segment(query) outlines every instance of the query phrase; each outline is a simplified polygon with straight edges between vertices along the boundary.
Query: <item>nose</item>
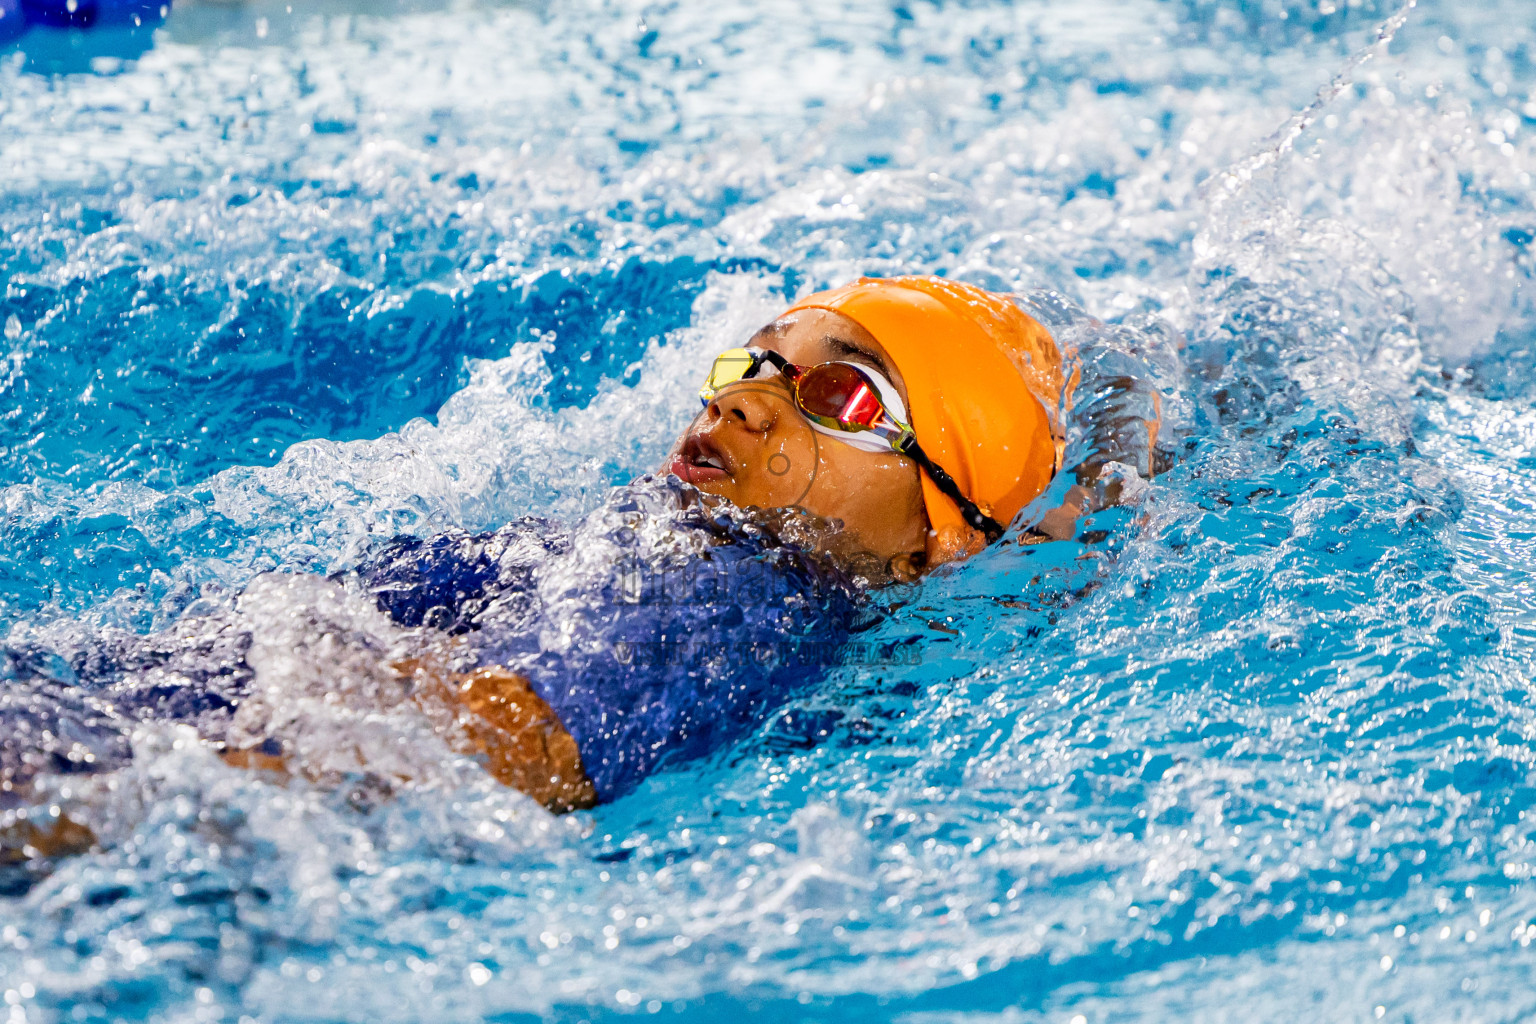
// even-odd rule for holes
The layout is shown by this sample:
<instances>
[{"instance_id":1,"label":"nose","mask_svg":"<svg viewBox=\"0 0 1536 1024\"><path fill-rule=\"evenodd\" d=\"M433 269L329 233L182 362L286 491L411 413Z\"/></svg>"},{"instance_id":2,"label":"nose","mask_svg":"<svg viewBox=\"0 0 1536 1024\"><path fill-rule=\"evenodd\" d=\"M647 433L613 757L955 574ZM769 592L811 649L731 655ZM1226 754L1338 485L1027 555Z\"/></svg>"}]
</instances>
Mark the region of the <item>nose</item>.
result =
<instances>
[{"instance_id":1,"label":"nose","mask_svg":"<svg viewBox=\"0 0 1536 1024\"><path fill-rule=\"evenodd\" d=\"M740 423L743 428L754 433L766 433L776 422L783 400L764 382L754 382L750 384L737 384L721 390L706 410L710 419L714 422L723 418Z\"/></svg>"}]
</instances>

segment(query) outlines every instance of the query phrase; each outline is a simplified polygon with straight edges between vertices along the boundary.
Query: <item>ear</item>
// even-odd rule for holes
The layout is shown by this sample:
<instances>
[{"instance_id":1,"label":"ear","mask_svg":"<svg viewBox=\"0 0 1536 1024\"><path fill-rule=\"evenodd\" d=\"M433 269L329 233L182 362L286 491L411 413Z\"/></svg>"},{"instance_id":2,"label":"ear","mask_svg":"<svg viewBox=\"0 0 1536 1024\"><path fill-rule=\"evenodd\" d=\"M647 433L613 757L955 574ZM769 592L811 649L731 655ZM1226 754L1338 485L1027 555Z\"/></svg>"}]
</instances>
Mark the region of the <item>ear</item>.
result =
<instances>
[{"instance_id":1,"label":"ear","mask_svg":"<svg viewBox=\"0 0 1536 1024\"><path fill-rule=\"evenodd\" d=\"M961 561L981 551L987 545L983 533L962 525L950 525L928 530L926 546L927 565L931 567L950 562Z\"/></svg>"},{"instance_id":2,"label":"ear","mask_svg":"<svg viewBox=\"0 0 1536 1024\"><path fill-rule=\"evenodd\" d=\"M916 581L921 575L926 564L926 554L914 551L893 556L888 563L889 572L896 582L909 583Z\"/></svg>"}]
</instances>

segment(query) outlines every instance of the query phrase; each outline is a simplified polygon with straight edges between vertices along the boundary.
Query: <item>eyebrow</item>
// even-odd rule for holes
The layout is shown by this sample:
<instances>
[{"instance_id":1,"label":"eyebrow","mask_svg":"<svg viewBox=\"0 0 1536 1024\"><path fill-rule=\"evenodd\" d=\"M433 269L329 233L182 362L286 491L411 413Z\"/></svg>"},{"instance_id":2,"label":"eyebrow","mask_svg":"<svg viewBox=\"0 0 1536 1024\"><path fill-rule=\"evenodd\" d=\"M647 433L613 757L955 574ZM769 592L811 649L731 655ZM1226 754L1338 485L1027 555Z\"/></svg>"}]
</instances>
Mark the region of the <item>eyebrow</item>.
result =
<instances>
[{"instance_id":1,"label":"eyebrow","mask_svg":"<svg viewBox=\"0 0 1536 1024\"><path fill-rule=\"evenodd\" d=\"M822 338L822 342L837 356L848 357L861 357L888 378L892 376L889 365L878 354L847 339L836 335L828 334Z\"/></svg>"},{"instance_id":2,"label":"eyebrow","mask_svg":"<svg viewBox=\"0 0 1536 1024\"><path fill-rule=\"evenodd\" d=\"M826 346L834 358L859 357L888 378L894 377L889 363L877 353L854 342L847 338L830 333L821 337L822 344ZM782 318L759 329L748 342L749 345L762 338L776 340L782 337L788 330L791 325Z\"/></svg>"}]
</instances>

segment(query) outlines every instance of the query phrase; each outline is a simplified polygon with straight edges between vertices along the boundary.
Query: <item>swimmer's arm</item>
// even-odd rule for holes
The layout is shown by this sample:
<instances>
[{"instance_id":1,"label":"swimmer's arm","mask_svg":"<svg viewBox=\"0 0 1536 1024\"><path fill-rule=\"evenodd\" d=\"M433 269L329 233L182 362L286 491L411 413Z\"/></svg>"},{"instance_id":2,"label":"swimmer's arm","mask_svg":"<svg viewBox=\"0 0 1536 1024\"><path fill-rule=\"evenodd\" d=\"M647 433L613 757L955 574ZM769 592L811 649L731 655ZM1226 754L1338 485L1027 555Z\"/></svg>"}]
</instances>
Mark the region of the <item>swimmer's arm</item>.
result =
<instances>
[{"instance_id":1,"label":"swimmer's arm","mask_svg":"<svg viewBox=\"0 0 1536 1024\"><path fill-rule=\"evenodd\" d=\"M1035 526L1026 532L1026 543L1035 543L1048 540L1065 540L1073 538L1076 534L1078 521L1088 509L1092 495L1089 489L1081 484L1074 484L1068 491L1062 504L1048 511Z\"/></svg>"},{"instance_id":2,"label":"swimmer's arm","mask_svg":"<svg viewBox=\"0 0 1536 1024\"><path fill-rule=\"evenodd\" d=\"M445 710L457 735L449 741L462 751L482 757L487 771L501 783L524 793L558 814L597 805L597 794L582 765L577 745L551 708L536 694L524 677L500 667L485 667L469 673L454 672L428 661L409 660L396 664L396 669L415 684L410 697L432 717L440 720ZM292 773L285 758L253 750L225 750L221 756L234 767L269 772L285 778Z\"/></svg>"},{"instance_id":3,"label":"swimmer's arm","mask_svg":"<svg viewBox=\"0 0 1536 1024\"><path fill-rule=\"evenodd\" d=\"M1120 504L1122 499L1122 479L1118 474L1103 475L1105 463L1116 462L1128 465L1144 478L1149 479L1162 468L1158 465L1157 444L1162 425L1160 393L1129 378L1111 378L1109 383L1118 385L1123 393L1144 396L1149 400L1134 413L1117 416L1103 416L1096 425L1103 435L1098 444L1100 456L1079 466L1075 472L1077 480L1068 490L1061 505L1047 512L1029 532L1034 542L1070 539L1076 535L1079 520L1086 514Z\"/></svg>"},{"instance_id":4,"label":"swimmer's arm","mask_svg":"<svg viewBox=\"0 0 1536 1024\"><path fill-rule=\"evenodd\" d=\"M557 814L595 806L599 798L584 769L576 743L547 703L532 688L526 678L499 666L484 667L469 673L450 672L435 666L417 663L405 666L418 684L414 695L419 702L446 704L458 710L457 722L472 751L484 758L487 771L499 781L530 796Z\"/></svg>"},{"instance_id":5,"label":"swimmer's arm","mask_svg":"<svg viewBox=\"0 0 1536 1024\"><path fill-rule=\"evenodd\" d=\"M35 809L25 818L18 811L0 817L0 867L42 859L48 860L85 853L96 845L96 836L89 828L78 823L56 807Z\"/></svg>"}]
</instances>

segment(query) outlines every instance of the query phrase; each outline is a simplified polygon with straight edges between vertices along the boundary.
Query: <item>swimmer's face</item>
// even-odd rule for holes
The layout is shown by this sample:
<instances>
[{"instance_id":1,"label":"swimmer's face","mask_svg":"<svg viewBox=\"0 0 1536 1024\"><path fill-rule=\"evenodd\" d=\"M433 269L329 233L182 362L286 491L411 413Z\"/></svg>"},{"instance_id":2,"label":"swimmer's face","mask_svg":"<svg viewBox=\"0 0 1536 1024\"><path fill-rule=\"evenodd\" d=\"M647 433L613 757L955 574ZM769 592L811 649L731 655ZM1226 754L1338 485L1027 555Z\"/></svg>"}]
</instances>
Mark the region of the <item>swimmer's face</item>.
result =
<instances>
[{"instance_id":1,"label":"swimmer's face","mask_svg":"<svg viewBox=\"0 0 1536 1024\"><path fill-rule=\"evenodd\" d=\"M776 374L723 387L676 444L664 470L741 507L775 508L800 507L820 517L842 521L845 535L855 547L885 561L899 580L915 577L924 550L928 525L917 464L893 451L869 452L813 429L795 407L783 378ZM777 352L792 363L807 366L834 360L866 365L892 382L905 404L907 389L898 369L873 336L849 318L830 310L810 309L789 314L761 329L747 344Z\"/></svg>"}]
</instances>

